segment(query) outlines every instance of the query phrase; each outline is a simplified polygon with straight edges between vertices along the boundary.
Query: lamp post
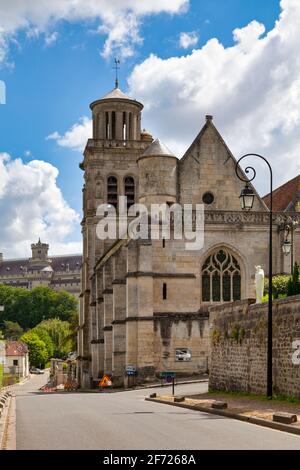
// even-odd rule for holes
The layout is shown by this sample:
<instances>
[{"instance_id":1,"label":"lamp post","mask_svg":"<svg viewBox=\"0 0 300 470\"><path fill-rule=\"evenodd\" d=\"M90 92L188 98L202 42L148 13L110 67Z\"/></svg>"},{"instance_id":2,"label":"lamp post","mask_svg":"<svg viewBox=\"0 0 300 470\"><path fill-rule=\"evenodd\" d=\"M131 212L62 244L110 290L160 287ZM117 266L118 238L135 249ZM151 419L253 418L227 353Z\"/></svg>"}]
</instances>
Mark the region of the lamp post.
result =
<instances>
[{"instance_id":1,"label":"lamp post","mask_svg":"<svg viewBox=\"0 0 300 470\"><path fill-rule=\"evenodd\" d=\"M273 267L272 254L273 236L272 232L273 226L273 174L271 166L266 158L258 154L245 154L237 161L235 170L238 178L245 183L245 188L242 189L240 197L241 208L245 211L249 211L253 208L255 193L249 185L249 183L255 179L256 175L256 169L250 166L246 167L245 172L247 174L252 171L252 177L248 178L239 172L240 167L239 166L240 162L247 157L257 157L264 161L268 165L270 176L270 199L269 222L269 244L268 248L269 258L269 266L268 307L267 334L267 398L272 399L273 390L272 383L272 342L273 337L272 328L273 290L272 287Z\"/></svg>"},{"instance_id":2,"label":"lamp post","mask_svg":"<svg viewBox=\"0 0 300 470\"><path fill-rule=\"evenodd\" d=\"M290 225L286 224L285 223L283 228L284 232L284 241L283 241L281 246L282 248L283 254L287 256L288 255L291 253L292 243L289 239L290 227Z\"/></svg>"},{"instance_id":3,"label":"lamp post","mask_svg":"<svg viewBox=\"0 0 300 470\"><path fill-rule=\"evenodd\" d=\"M284 231L284 240L281 245L282 250L284 254L284 255L288 256L290 253L291 257L291 274L293 274L294 260L294 231L298 224L299 223L291 218L293 217L289 217L284 223L280 225L279 229L280 231ZM289 236L290 234L290 238L289 240Z\"/></svg>"}]
</instances>

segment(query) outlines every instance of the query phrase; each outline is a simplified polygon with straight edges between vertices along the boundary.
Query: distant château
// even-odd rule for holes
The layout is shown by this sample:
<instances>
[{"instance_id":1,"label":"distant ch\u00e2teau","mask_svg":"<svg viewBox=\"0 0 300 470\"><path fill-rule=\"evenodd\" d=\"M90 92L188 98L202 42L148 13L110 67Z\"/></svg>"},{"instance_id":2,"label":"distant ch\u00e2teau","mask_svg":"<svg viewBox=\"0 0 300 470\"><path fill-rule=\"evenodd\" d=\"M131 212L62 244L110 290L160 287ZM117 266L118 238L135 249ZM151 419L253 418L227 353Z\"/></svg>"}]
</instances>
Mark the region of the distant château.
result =
<instances>
[{"instance_id":1,"label":"distant ch\u00e2teau","mask_svg":"<svg viewBox=\"0 0 300 470\"><path fill-rule=\"evenodd\" d=\"M49 245L40 241L40 238L37 243L31 245L32 257L28 258L12 259L4 260L2 252L0 255L0 284L10 285L11 286L24 288L30 290L38 286L48 286L57 291L62 290L67 291L76 296L80 294L80 281L82 257L80 254L70 255L54 256L48 257Z\"/></svg>"}]
</instances>

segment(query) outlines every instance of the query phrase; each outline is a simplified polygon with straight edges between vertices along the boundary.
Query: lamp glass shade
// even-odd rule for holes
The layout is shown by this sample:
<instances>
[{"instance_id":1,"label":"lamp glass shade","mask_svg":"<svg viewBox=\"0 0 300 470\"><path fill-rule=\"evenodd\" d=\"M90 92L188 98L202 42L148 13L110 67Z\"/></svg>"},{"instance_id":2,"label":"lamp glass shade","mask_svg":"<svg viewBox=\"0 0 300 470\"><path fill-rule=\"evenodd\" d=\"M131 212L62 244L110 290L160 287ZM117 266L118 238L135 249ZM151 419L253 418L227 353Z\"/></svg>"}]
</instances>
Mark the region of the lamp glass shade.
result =
<instances>
[{"instance_id":1,"label":"lamp glass shade","mask_svg":"<svg viewBox=\"0 0 300 470\"><path fill-rule=\"evenodd\" d=\"M240 196L240 202L242 210L246 211L250 211L253 208L254 200L255 195L253 191L250 187L246 185L245 188L242 189Z\"/></svg>"},{"instance_id":2,"label":"lamp glass shade","mask_svg":"<svg viewBox=\"0 0 300 470\"><path fill-rule=\"evenodd\" d=\"M286 240L282 243L282 250L285 255L289 255L291 251L292 245L290 241Z\"/></svg>"}]
</instances>

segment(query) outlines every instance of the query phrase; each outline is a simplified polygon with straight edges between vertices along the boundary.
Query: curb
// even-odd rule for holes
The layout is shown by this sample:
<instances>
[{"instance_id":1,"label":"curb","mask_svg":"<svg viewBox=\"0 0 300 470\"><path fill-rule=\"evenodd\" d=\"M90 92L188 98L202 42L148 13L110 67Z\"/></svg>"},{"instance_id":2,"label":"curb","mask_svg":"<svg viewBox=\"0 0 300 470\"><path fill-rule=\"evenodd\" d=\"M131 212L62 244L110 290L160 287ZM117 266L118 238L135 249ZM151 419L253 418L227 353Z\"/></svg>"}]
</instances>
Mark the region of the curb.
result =
<instances>
[{"instance_id":1,"label":"curb","mask_svg":"<svg viewBox=\"0 0 300 470\"><path fill-rule=\"evenodd\" d=\"M150 385L140 386L129 388L124 389L124 388L111 388L101 390L99 389L80 389L68 392L71 393L112 393L132 391L152 389L155 388L159 388L170 387L173 385L168 383L164 383L162 384L156 384ZM208 382L208 378L206 379L198 379L187 381L175 383L175 387L177 386L189 384L199 383L203 383ZM63 390L59 391L52 392L55 393L68 393L67 391Z\"/></svg>"},{"instance_id":2,"label":"curb","mask_svg":"<svg viewBox=\"0 0 300 470\"><path fill-rule=\"evenodd\" d=\"M147 385L139 387L137 387L133 389L126 389L123 391L136 390L144 389L161 388L166 387L170 387L173 385L170 383L165 383L163 384ZM179 382L175 383L175 387L177 386L189 384L200 383L208 382L208 378L206 379L198 379L187 381Z\"/></svg>"},{"instance_id":3,"label":"curb","mask_svg":"<svg viewBox=\"0 0 300 470\"><path fill-rule=\"evenodd\" d=\"M3 395L0 395L0 398L2 401L3 406L1 407L0 416L0 450L4 450L5 437L7 430L8 420L10 408L10 404L12 399L11 393L6 391Z\"/></svg>"},{"instance_id":4,"label":"curb","mask_svg":"<svg viewBox=\"0 0 300 470\"><path fill-rule=\"evenodd\" d=\"M265 427L277 430L286 432L300 436L300 428L296 428L291 425L283 424L255 417L251 417L234 413L228 411L212 409L198 405L191 405L180 403L168 402L163 400L151 398L146 397L144 401L149 401L151 402L165 404L169 405L206 413L225 417Z\"/></svg>"}]
</instances>

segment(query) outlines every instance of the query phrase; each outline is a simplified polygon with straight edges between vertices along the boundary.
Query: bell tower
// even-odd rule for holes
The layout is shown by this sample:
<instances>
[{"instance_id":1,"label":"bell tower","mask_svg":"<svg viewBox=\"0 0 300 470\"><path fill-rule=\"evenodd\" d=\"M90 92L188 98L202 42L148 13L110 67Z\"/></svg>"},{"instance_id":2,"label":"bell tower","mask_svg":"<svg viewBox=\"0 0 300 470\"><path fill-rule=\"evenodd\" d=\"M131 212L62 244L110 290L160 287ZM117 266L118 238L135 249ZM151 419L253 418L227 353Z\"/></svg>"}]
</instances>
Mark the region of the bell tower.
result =
<instances>
[{"instance_id":1,"label":"bell tower","mask_svg":"<svg viewBox=\"0 0 300 470\"><path fill-rule=\"evenodd\" d=\"M118 238L118 232L115 239L100 239L97 234L97 225L101 219L97 212L97 208L104 203L114 207L118 214L119 208L119 196L127 196L127 207L138 201L139 177L138 160L152 141L152 137L147 132L141 132L141 114L143 107L141 103L127 95L119 87L117 78L114 89L99 99L91 103L90 108L92 112L93 126L93 133L92 138L88 140L84 153L84 158L80 166L84 173L82 234L83 242L82 285L78 340L78 373L82 387L89 387L92 380L98 380L105 367L109 373L107 362L104 368L105 358L111 356L109 349L112 344L111 319L113 279L108 282L109 273L105 282L104 296L102 292L103 277L99 270L99 262L105 253L107 253Z\"/></svg>"},{"instance_id":2,"label":"bell tower","mask_svg":"<svg viewBox=\"0 0 300 470\"><path fill-rule=\"evenodd\" d=\"M141 112L143 108L143 105L137 101L129 97L117 87L116 87L101 99L93 102L90 106L93 117L93 138L114 141L139 141L141 137Z\"/></svg>"}]
</instances>

